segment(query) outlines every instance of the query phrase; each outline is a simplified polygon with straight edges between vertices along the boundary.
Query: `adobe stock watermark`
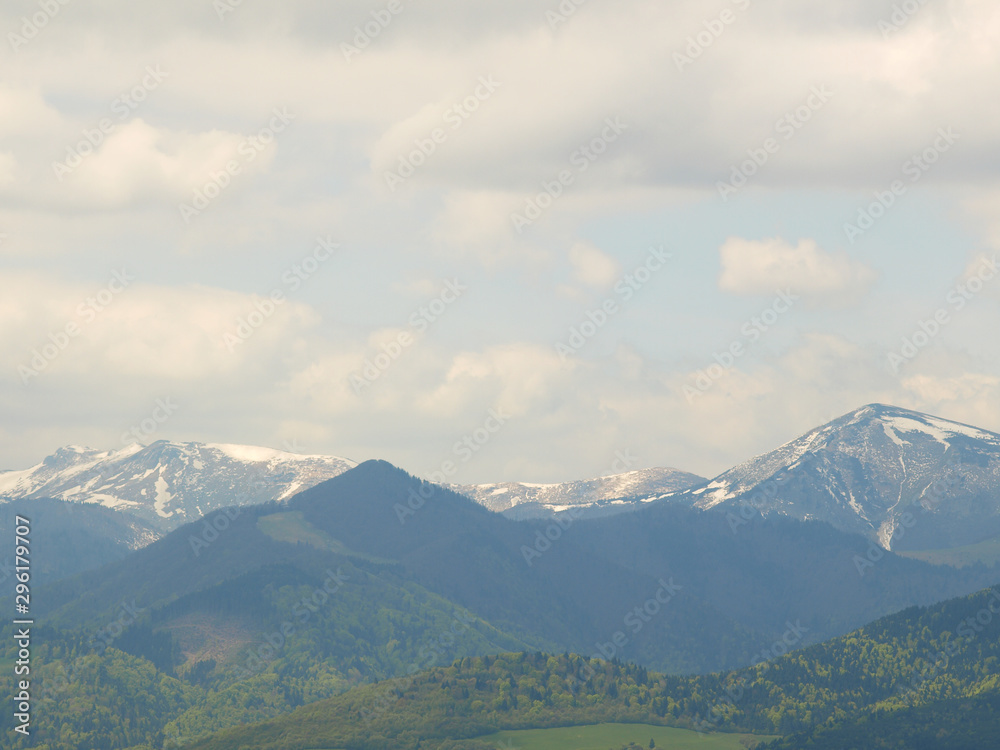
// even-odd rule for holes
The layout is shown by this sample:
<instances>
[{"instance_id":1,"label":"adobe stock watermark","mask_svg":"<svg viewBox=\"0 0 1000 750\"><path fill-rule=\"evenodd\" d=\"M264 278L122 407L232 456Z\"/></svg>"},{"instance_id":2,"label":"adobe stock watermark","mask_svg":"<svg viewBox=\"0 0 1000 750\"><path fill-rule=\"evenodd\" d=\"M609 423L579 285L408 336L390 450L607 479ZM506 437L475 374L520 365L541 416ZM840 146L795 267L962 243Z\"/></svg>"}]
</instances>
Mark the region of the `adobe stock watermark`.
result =
<instances>
[{"instance_id":1,"label":"adobe stock watermark","mask_svg":"<svg viewBox=\"0 0 1000 750\"><path fill-rule=\"evenodd\" d=\"M726 720L744 698L748 683L746 674L740 674L724 690L725 696L714 703L706 713L706 717L695 723L695 729L700 735L717 730L720 722ZM755 655L751 663L753 667L765 663L789 653L802 642L804 636L810 630L802 625L800 619L795 622L786 621L786 631L772 645Z\"/></svg>"},{"instance_id":2,"label":"adobe stock watermark","mask_svg":"<svg viewBox=\"0 0 1000 750\"><path fill-rule=\"evenodd\" d=\"M498 406L487 411L486 416L481 425L458 440L451 446L451 452L458 460L457 464L449 458L442 461L439 469L428 474L427 479L435 484L448 484L448 479L458 474L459 464L466 464L509 423L513 416L505 411L503 406Z\"/></svg>"},{"instance_id":3,"label":"adobe stock watermark","mask_svg":"<svg viewBox=\"0 0 1000 750\"><path fill-rule=\"evenodd\" d=\"M7 557L0 565L0 585L7 581L6 580L14 575L15 571L11 558Z\"/></svg>"},{"instance_id":4,"label":"adobe stock watermark","mask_svg":"<svg viewBox=\"0 0 1000 750\"><path fill-rule=\"evenodd\" d=\"M244 344L277 312L278 308L286 302L289 294L297 291L326 263L341 246L328 237L317 237L314 249L282 274L281 285L274 288L263 298L254 297L253 301L254 309L245 316L238 319L234 331L224 333L222 343L230 354L235 353L236 348Z\"/></svg>"},{"instance_id":5,"label":"adobe stock watermark","mask_svg":"<svg viewBox=\"0 0 1000 750\"><path fill-rule=\"evenodd\" d=\"M585 515L585 509L580 506L572 506L564 513L557 513L549 524L542 529L536 530L535 538L532 545L522 545L520 549L521 554L528 567L533 567L535 560L551 549L553 544L561 538L574 522ZM628 450L623 451L616 451L614 460L611 465L612 474L619 474L629 471L639 460Z\"/></svg>"},{"instance_id":6,"label":"adobe stock watermark","mask_svg":"<svg viewBox=\"0 0 1000 750\"><path fill-rule=\"evenodd\" d=\"M561 25L569 21L579 8L587 2L587 0L562 0L555 10L548 10L545 15L548 24L551 30L555 31Z\"/></svg>"},{"instance_id":7,"label":"adobe stock watermark","mask_svg":"<svg viewBox=\"0 0 1000 750\"><path fill-rule=\"evenodd\" d=\"M234 505L220 510L210 519L211 512L204 515L201 532L197 535L189 534L189 544L195 557L199 557L202 551L215 542L231 525L242 513L242 506L261 502L254 493L258 489L271 486L271 476L263 470L255 469L249 473L249 479L234 499Z\"/></svg>"},{"instance_id":8,"label":"adobe stock watermark","mask_svg":"<svg viewBox=\"0 0 1000 750\"><path fill-rule=\"evenodd\" d=\"M140 613L145 609L137 606L133 598L130 604L123 601L119 604L120 614L107 625L97 631L91 639L90 645L97 650L98 655L103 655L108 648L122 635L128 626L135 623Z\"/></svg>"},{"instance_id":9,"label":"adobe stock watermark","mask_svg":"<svg viewBox=\"0 0 1000 750\"><path fill-rule=\"evenodd\" d=\"M683 390L687 402L691 403L702 396L735 367L737 361L747 354L751 345L759 341L763 335L777 324L783 315L787 314L801 297L788 289L778 292L771 304L744 324L740 330L742 338L734 340L726 349L713 355L714 363L695 373L694 386L686 384Z\"/></svg>"},{"instance_id":10,"label":"adobe stock watermark","mask_svg":"<svg viewBox=\"0 0 1000 750\"><path fill-rule=\"evenodd\" d=\"M956 637L947 639L942 649L932 656L933 661L922 659L931 668L922 670L916 667L908 684L899 686L903 698L908 700L918 693L922 685L943 674L948 668L950 659L959 653L962 647L975 640L992 625L996 616L1000 614L1000 588L994 587L988 590L992 595L984 607L973 615L960 621L954 630Z\"/></svg>"},{"instance_id":11,"label":"adobe stock watermark","mask_svg":"<svg viewBox=\"0 0 1000 750\"><path fill-rule=\"evenodd\" d=\"M568 337L565 343L561 341L555 344L555 349L563 363L572 355L580 351L609 321L615 315L623 309L622 305L626 304L652 279L654 274L662 269L673 256L661 247L650 247L646 260L617 282L613 287L614 295L607 298L595 309L586 311L586 320L570 328Z\"/></svg>"},{"instance_id":12,"label":"adobe stock watermark","mask_svg":"<svg viewBox=\"0 0 1000 750\"><path fill-rule=\"evenodd\" d=\"M932 168L954 145L962 137L950 127L938 129L937 135L932 144L903 163L901 170L903 175L909 178L909 185L901 179L894 180L887 189L874 192L874 200L869 205L858 210L857 218L853 223L847 222L843 226L847 239L853 244L876 224L908 191L911 186L919 182Z\"/></svg>"},{"instance_id":13,"label":"adobe stock watermark","mask_svg":"<svg viewBox=\"0 0 1000 750\"><path fill-rule=\"evenodd\" d=\"M243 4L244 0L213 0L212 6L215 11L219 20L224 22L225 16L236 11Z\"/></svg>"},{"instance_id":14,"label":"adobe stock watermark","mask_svg":"<svg viewBox=\"0 0 1000 750\"><path fill-rule=\"evenodd\" d=\"M592 655L592 659L602 658L606 661L610 661L624 651L629 642L637 636L647 624L661 612L663 608L673 600L684 588L680 585L675 583L671 576L668 581L661 578L657 581L659 587L651 597L640 605L635 607L623 616L623 625L625 629L616 631L610 638L609 642L599 642L595 644L597 651Z\"/></svg>"},{"instance_id":15,"label":"adobe stock watermark","mask_svg":"<svg viewBox=\"0 0 1000 750\"><path fill-rule=\"evenodd\" d=\"M881 19L878 23L878 28L882 35L884 40L888 40L895 33L903 29L910 21L928 2L928 0L903 0L903 2L893 4L892 8L893 12L888 19Z\"/></svg>"},{"instance_id":16,"label":"adobe stock watermark","mask_svg":"<svg viewBox=\"0 0 1000 750\"><path fill-rule=\"evenodd\" d=\"M17 52L21 48L37 37L40 33L61 11L63 7L69 4L71 0L37 0L40 10L29 16L21 16L20 34L9 32L8 37L13 52Z\"/></svg>"},{"instance_id":17,"label":"adobe stock watermark","mask_svg":"<svg viewBox=\"0 0 1000 750\"><path fill-rule=\"evenodd\" d=\"M128 445L134 442L141 443L148 439L179 410L179 407L170 396L163 398L157 398L154 407L149 416L143 419L121 435L121 444Z\"/></svg>"},{"instance_id":18,"label":"adobe stock watermark","mask_svg":"<svg viewBox=\"0 0 1000 750\"><path fill-rule=\"evenodd\" d=\"M709 48L720 38L727 28L736 21L738 17L732 9L726 8L717 17L703 22L704 29L693 36L689 36L683 53L675 51L673 55L674 62L680 72L694 63ZM731 0L737 9L742 12L750 8L751 0Z\"/></svg>"},{"instance_id":19,"label":"adobe stock watermark","mask_svg":"<svg viewBox=\"0 0 1000 750\"><path fill-rule=\"evenodd\" d=\"M236 150L241 159L230 159L218 170L210 171L204 184L194 189L190 203L178 203L178 211L185 224L190 224L193 219L201 215L232 183L234 178L240 174L245 166L253 162L288 126L297 117L285 107L279 108L272 109L273 115L266 126L260 129L257 133L242 140Z\"/></svg>"},{"instance_id":20,"label":"adobe stock watermark","mask_svg":"<svg viewBox=\"0 0 1000 750\"><path fill-rule=\"evenodd\" d=\"M953 314L960 312L992 281L996 278L1000 269L1000 254L994 254L992 258L983 257L979 266L969 278L953 286L945 297L945 303L926 319L918 322L916 331L902 339L900 349L888 353L888 364L893 374L898 374L904 366L915 359L953 320Z\"/></svg>"},{"instance_id":21,"label":"adobe stock watermark","mask_svg":"<svg viewBox=\"0 0 1000 750\"><path fill-rule=\"evenodd\" d=\"M458 462L449 458L442 461L438 470L431 472L425 481L421 483L419 491L410 490L406 505L398 503L393 506L400 524L405 524L408 518L416 514L435 494L435 485L446 485L451 477L458 473L460 465L468 462L507 425L512 416L504 411L502 406L489 409L481 425L454 443L451 452Z\"/></svg>"},{"instance_id":22,"label":"adobe stock watermark","mask_svg":"<svg viewBox=\"0 0 1000 750\"><path fill-rule=\"evenodd\" d=\"M27 385L33 378L37 378L56 359L68 348L73 339L81 335L87 326L94 322L100 313L107 309L116 299L136 279L125 269L111 271L111 277L107 284L93 296L87 298L76 307L76 319L68 321L62 329L48 333L48 342L30 350L31 358L27 364L20 364L17 370L23 384Z\"/></svg>"},{"instance_id":23,"label":"adobe stock watermark","mask_svg":"<svg viewBox=\"0 0 1000 750\"><path fill-rule=\"evenodd\" d=\"M766 507L769 500L776 499L782 484L791 478L789 469L786 467L757 487L752 494L745 493L739 497L739 515L729 512L725 515L734 536L740 527L746 524ZM834 456L834 453L824 446L817 450L811 450L804 454L798 461L797 466L809 464Z\"/></svg>"},{"instance_id":24,"label":"adobe stock watermark","mask_svg":"<svg viewBox=\"0 0 1000 750\"><path fill-rule=\"evenodd\" d=\"M215 542L230 526L232 521L236 520L243 512L240 506L231 506L216 512L210 519L207 514L203 519L202 529L198 535L189 534L189 544L195 557L199 557L202 551Z\"/></svg>"},{"instance_id":25,"label":"adobe stock watermark","mask_svg":"<svg viewBox=\"0 0 1000 750\"><path fill-rule=\"evenodd\" d=\"M384 180L392 193L415 174L450 136L462 126L497 90L503 84L494 80L492 76L479 76L478 85L473 92L445 110L442 118L445 124L450 126L450 131L442 127L435 128L424 138L414 139L414 149L398 158L398 166L396 171L384 171Z\"/></svg>"},{"instance_id":26,"label":"adobe stock watermark","mask_svg":"<svg viewBox=\"0 0 1000 750\"><path fill-rule=\"evenodd\" d=\"M64 690L79 677L80 672L88 656L96 651L97 657L103 657L105 653L124 632L128 627L136 622L140 614L146 610L142 607L137 607L134 598L130 603L123 599L117 606L110 622L96 631L87 644L88 650L67 665L59 663L60 673L55 676L50 676L46 673L55 665L45 664L42 671L43 678L40 684L39 702L50 702L59 698Z\"/></svg>"},{"instance_id":27,"label":"adobe stock watermark","mask_svg":"<svg viewBox=\"0 0 1000 750\"><path fill-rule=\"evenodd\" d=\"M569 157L569 165L575 169L563 169L551 180L541 182L543 191L526 200L522 211L511 213L509 218L517 234L522 234L525 228L534 224L575 181L584 172L606 152L611 144L617 141L629 126L616 117L605 119L605 126L599 134L573 151Z\"/></svg>"},{"instance_id":28,"label":"adobe stock watermark","mask_svg":"<svg viewBox=\"0 0 1000 750\"><path fill-rule=\"evenodd\" d=\"M376 382L406 350L414 344L417 336L427 331L430 326L441 318L445 313L469 288L455 279L444 280L444 288L435 298L422 305L409 316L407 329L400 332L395 339L383 344L379 353L365 359L360 372L352 373L349 380L355 394L359 396Z\"/></svg>"},{"instance_id":29,"label":"adobe stock watermark","mask_svg":"<svg viewBox=\"0 0 1000 750\"><path fill-rule=\"evenodd\" d=\"M440 485L449 484L448 479L458 472L460 465L451 459L445 459L440 465L439 469L430 473L428 479L422 480L417 491L410 487L405 503L395 503L393 508L399 523L403 525L423 508L427 502L433 499ZM507 423L511 419L511 415L505 413L502 407L488 410L486 418L480 426L454 443L452 447L452 454L463 464L472 459Z\"/></svg>"},{"instance_id":30,"label":"adobe stock watermark","mask_svg":"<svg viewBox=\"0 0 1000 750\"><path fill-rule=\"evenodd\" d=\"M393 706L413 684L415 674L439 664L441 660L457 643L457 636L472 630L477 620L471 613L461 611L453 615L449 627L441 630L423 642L418 650L418 658L407 667L405 676L386 681L377 691L371 706L360 709L360 715L367 725Z\"/></svg>"},{"instance_id":31,"label":"adobe stock watermark","mask_svg":"<svg viewBox=\"0 0 1000 750\"><path fill-rule=\"evenodd\" d=\"M361 54L393 21L395 17L402 13L405 8L401 0L389 0L385 8L371 11L372 20L355 27L354 31L353 44L341 43L340 48L348 64L352 63L354 58Z\"/></svg>"},{"instance_id":32,"label":"adobe stock watermark","mask_svg":"<svg viewBox=\"0 0 1000 750\"><path fill-rule=\"evenodd\" d=\"M950 494L956 486L960 485L966 474L963 463L953 455L949 455L942 472L922 493L917 502L922 508L922 514L933 512ZM874 568L887 554L887 550L872 540L864 555L854 555L852 561L860 577L864 577L870 568ZM919 519L910 512L905 512L898 518L898 524L893 528L891 537L886 543L902 540L908 531L916 526Z\"/></svg>"},{"instance_id":33,"label":"adobe stock watermark","mask_svg":"<svg viewBox=\"0 0 1000 750\"><path fill-rule=\"evenodd\" d=\"M65 160L52 162L53 173L60 183L84 162L86 158L94 154L117 127L117 123L109 117L102 117L94 127L82 130L83 137L75 144L67 147ZM121 122L128 118L161 84L169 76L169 72L162 71L159 65L145 67L146 74L135 86L123 92L110 103L110 112L117 116L117 121Z\"/></svg>"},{"instance_id":34,"label":"adobe stock watermark","mask_svg":"<svg viewBox=\"0 0 1000 750\"><path fill-rule=\"evenodd\" d=\"M886 556L887 550L873 541L869 541L869 547L864 556L860 555L854 555L852 561L858 571L859 577L864 578L868 568L872 568ZM913 513L905 512L898 517L898 525L893 528L893 539L900 540L905 536L906 532L916 526L917 520Z\"/></svg>"},{"instance_id":35,"label":"adobe stock watermark","mask_svg":"<svg viewBox=\"0 0 1000 750\"><path fill-rule=\"evenodd\" d=\"M266 668L267 664L276 659L284 648L293 638L296 633L296 625L301 628L331 600L350 579L338 566L336 573L327 568L325 580L308 595L301 598L291 609L291 616L283 621L274 631L262 634L260 645L249 650L243 666L237 666L235 670L236 678L240 680L250 677Z\"/></svg>"},{"instance_id":36,"label":"adobe stock watermark","mask_svg":"<svg viewBox=\"0 0 1000 750\"><path fill-rule=\"evenodd\" d=\"M752 148L747 151L748 159L731 167L729 181L717 181L717 189L724 202L728 201L730 196L737 193L769 162L770 158L781 151L783 141L787 142L812 119L813 115L824 107L833 96L833 92L825 85L813 87L804 102L793 110L788 111L775 122L774 130L776 135L767 137L758 148ZM781 136L781 141L776 136Z\"/></svg>"}]
</instances>

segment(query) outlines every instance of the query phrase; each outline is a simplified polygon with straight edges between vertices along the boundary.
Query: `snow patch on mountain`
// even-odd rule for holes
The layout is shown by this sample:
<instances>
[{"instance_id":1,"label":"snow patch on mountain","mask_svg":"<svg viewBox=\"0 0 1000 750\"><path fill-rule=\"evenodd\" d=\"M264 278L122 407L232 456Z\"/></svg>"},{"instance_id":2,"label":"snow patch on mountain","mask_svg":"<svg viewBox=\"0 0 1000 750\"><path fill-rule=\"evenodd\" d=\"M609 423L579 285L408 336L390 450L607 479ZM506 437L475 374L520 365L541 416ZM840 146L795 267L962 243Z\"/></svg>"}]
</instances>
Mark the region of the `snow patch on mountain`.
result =
<instances>
[{"instance_id":1,"label":"snow patch on mountain","mask_svg":"<svg viewBox=\"0 0 1000 750\"><path fill-rule=\"evenodd\" d=\"M450 485L449 489L471 498L485 507L498 512L508 512L524 506L531 506L534 514L542 515L563 512L575 507L595 508L604 507L621 512L657 499L665 494L694 487L707 481L702 477L670 468L651 468L572 482L548 484L516 482L469 485ZM507 513L520 518L517 512Z\"/></svg>"},{"instance_id":2,"label":"snow patch on mountain","mask_svg":"<svg viewBox=\"0 0 1000 750\"><path fill-rule=\"evenodd\" d=\"M0 472L0 500L49 497L73 502L92 503L132 513L159 528L168 530L219 508L287 499L296 493L339 475L356 465L352 460L331 456L301 455L264 447L221 444L186 443L158 441L148 446L133 444L116 451L102 451L76 446L63 447L33 467L24 470Z\"/></svg>"},{"instance_id":3,"label":"snow patch on mountain","mask_svg":"<svg viewBox=\"0 0 1000 750\"><path fill-rule=\"evenodd\" d=\"M827 522L843 530L862 534L886 548L928 549L974 543L1000 534L1000 435L979 428L896 407L872 404L846 415L762 455L752 458L715 478L703 487L669 495L663 499L687 500L702 510L717 509L732 512L739 522L759 512Z\"/></svg>"}]
</instances>

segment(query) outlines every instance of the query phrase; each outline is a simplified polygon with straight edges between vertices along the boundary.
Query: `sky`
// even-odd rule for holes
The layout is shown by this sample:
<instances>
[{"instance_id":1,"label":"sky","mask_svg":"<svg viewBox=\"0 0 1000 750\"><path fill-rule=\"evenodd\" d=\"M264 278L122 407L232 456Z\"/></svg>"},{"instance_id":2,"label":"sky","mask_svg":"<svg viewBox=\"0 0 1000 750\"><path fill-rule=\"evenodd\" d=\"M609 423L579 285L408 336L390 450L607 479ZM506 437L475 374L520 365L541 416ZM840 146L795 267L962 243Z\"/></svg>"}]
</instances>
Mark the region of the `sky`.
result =
<instances>
[{"instance_id":1,"label":"sky","mask_svg":"<svg viewBox=\"0 0 1000 750\"><path fill-rule=\"evenodd\" d=\"M302 453L385 459L421 477L444 471L451 482L564 481L630 468L669 466L710 477L869 402L891 403L1000 432L1000 6L990 0L741 0L490 2L183 0L158 4L143 0L10 0L0 15L0 469L26 468L68 443L109 450L162 439L264 445Z\"/></svg>"}]
</instances>

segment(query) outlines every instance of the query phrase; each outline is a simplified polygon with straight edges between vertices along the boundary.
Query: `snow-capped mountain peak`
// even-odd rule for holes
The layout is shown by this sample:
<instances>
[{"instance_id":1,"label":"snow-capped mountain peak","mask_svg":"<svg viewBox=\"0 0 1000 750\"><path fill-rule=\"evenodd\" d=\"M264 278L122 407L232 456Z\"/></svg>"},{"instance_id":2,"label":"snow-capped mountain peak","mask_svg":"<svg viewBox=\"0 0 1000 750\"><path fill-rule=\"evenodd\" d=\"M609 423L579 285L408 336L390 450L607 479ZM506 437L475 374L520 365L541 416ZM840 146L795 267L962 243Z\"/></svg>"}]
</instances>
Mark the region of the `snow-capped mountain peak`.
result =
<instances>
[{"instance_id":1,"label":"snow-capped mountain peak","mask_svg":"<svg viewBox=\"0 0 1000 750\"><path fill-rule=\"evenodd\" d=\"M163 528L172 528L221 507L287 499L294 494L340 474L356 465L353 461L333 456L301 455L264 447L224 444L184 443L161 440L146 446L133 444L114 451L101 451L74 445L61 448L35 466L25 470L0 472L0 499L49 497L68 501L94 503L132 513Z\"/></svg>"},{"instance_id":2,"label":"snow-capped mountain peak","mask_svg":"<svg viewBox=\"0 0 1000 750\"><path fill-rule=\"evenodd\" d=\"M1000 500L995 489L1000 486L1000 435L987 430L894 406L870 404L811 431L770 452L750 459L717 477L705 486L686 493L696 507L746 510L747 505L766 514L778 513L805 520L824 520L844 530L865 534L888 549L898 544L914 549L970 543L1000 533ZM936 515L936 522L919 524L912 520L918 513L922 520L929 513ZM953 522L958 515L977 519L977 524Z\"/></svg>"},{"instance_id":3,"label":"snow-capped mountain peak","mask_svg":"<svg viewBox=\"0 0 1000 750\"><path fill-rule=\"evenodd\" d=\"M702 477L670 468L651 468L583 480L550 484L512 482L471 485L451 485L450 489L467 496L490 509L517 518L558 513L574 507L584 507L596 512L610 512L623 511L656 499L662 495L697 486L707 481Z\"/></svg>"}]
</instances>

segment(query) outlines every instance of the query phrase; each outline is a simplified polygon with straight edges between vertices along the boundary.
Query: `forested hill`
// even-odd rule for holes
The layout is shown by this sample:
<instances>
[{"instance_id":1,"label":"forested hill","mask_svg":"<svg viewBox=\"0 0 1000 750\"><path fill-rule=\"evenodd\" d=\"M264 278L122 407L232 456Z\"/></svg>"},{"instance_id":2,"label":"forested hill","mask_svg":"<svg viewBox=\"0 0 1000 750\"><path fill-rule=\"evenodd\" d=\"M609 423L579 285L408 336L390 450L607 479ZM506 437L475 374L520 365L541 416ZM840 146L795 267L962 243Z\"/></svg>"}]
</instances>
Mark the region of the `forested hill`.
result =
<instances>
[{"instance_id":1,"label":"forested hill","mask_svg":"<svg viewBox=\"0 0 1000 750\"><path fill-rule=\"evenodd\" d=\"M998 736L997 695L1000 691L1000 615L1000 592L991 590L921 610L916 608L879 621L852 634L738 672L691 678L665 677L637 667L565 655L517 654L467 659L405 679L360 688L259 725L229 730L192 746L198 750L302 750L319 747L376 750L392 748L477 747L475 742L450 744L452 740L473 740L499 730L619 721L669 724L707 731L718 729L788 734L822 728L834 738L868 716L891 732L893 715L941 716L943 701L959 702L976 721L973 731L982 739ZM782 748L813 747L808 737L783 741ZM939 721L926 722L929 734L942 730Z\"/></svg>"}]
</instances>

